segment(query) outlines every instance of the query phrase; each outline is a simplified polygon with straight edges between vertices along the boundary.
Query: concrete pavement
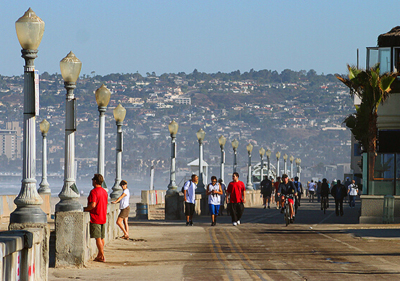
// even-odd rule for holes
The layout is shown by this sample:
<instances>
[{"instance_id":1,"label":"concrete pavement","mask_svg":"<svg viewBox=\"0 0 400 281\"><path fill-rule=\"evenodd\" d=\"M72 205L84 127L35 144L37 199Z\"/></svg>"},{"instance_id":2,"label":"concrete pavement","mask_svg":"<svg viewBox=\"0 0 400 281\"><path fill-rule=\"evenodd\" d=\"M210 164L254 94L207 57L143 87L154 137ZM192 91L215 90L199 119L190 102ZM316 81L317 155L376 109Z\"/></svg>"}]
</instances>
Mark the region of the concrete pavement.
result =
<instances>
[{"instance_id":1,"label":"concrete pavement","mask_svg":"<svg viewBox=\"0 0 400 281\"><path fill-rule=\"evenodd\" d=\"M61 269L49 268L49 280L104 280L108 279L129 280L336 280L351 279L355 280L400 279L400 232L399 225L363 225L357 224L359 208L345 207L345 216L337 217L331 207L324 216L317 203L309 203L304 200L293 225L285 226L283 216L277 209L247 208L239 226L233 227L228 216L219 217L215 227L210 227L210 218L206 216L193 218L195 225L186 227L183 221L168 222L162 221L130 221L130 240L118 239L108 245L105 250L106 263L91 262L87 268L80 269L74 268Z\"/></svg>"}]
</instances>

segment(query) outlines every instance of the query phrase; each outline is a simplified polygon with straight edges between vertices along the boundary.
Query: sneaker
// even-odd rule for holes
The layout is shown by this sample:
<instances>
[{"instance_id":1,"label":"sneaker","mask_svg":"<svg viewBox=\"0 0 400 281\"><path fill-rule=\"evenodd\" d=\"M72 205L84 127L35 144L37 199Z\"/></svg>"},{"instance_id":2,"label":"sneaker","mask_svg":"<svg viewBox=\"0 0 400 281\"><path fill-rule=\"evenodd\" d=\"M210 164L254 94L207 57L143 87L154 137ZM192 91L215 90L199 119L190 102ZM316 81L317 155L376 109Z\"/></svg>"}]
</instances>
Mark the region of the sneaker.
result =
<instances>
[{"instance_id":1,"label":"sneaker","mask_svg":"<svg viewBox=\"0 0 400 281\"><path fill-rule=\"evenodd\" d=\"M233 222L233 226L237 226L237 222Z\"/></svg>"},{"instance_id":2,"label":"sneaker","mask_svg":"<svg viewBox=\"0 0 400 281\"><path fill-rule=\"evenodd\" d=\"M211 226L214 226L214 222L213 223L212 221Z\"/></svg>"},{"instance_id":3,"label":"sneaker","mask_svg":"<svg viewBox=\"0 0 400 281\"><path fill-rule=\"evenodd\" d=\"M270 206L268 204L268 209L270 209Z\"/></svg>"},{"instance_id":4,"label":"sneaker","mask_svg":"<svg viewBox=\"0 0 400 281\"><path fill-rule=\"evenodd\" d=\"M281 208L281 211L279 212L284 213L284 208Z\"/></svg>"},{"instance_id":5,"label":"sneaker","mask_svg":"<svg viewBox=\"0 0 400 281\"><path fill-rule=\"evenodd\" d=\"M190 225L189 224L189 222L186 222L186 226Z\"/></svg>"},{"instance_id":6,"label":"sneaker","mask_svg":"<svg viewBox=\"0 0 400 281\"><path fill-rule=\"evenodd\" d=\"M240 225L240 220L238 220L237 223L237 225Z\"/></svg>"},{"instance_id":7,"label":"sneaker","mask_svg":"<svg viewBox=\"0 0 400 281\"><path fill-rule=\"evenodd\" d=\"M193 226L193 222L191 220L189 223L190 226Z\"/></svg>"},{"instance_id":8,"label":"sneaker","mask_svg":"<svg viewBox=\"0 0 400 281\"><path fill-rule=\"evenodd\" d=\"M290 223L294 223L294 219L292 218L290 218Z\"/></svg>"},{"instance_id":9,"label":"sneaker","mask_svg":"<svg viewBox=\"0 0 400 281\"><path fill-rule=\"evenodd\" d=\"M266 209L266 206L264 206L264 209Z\"/></svg>"}]
</instances>

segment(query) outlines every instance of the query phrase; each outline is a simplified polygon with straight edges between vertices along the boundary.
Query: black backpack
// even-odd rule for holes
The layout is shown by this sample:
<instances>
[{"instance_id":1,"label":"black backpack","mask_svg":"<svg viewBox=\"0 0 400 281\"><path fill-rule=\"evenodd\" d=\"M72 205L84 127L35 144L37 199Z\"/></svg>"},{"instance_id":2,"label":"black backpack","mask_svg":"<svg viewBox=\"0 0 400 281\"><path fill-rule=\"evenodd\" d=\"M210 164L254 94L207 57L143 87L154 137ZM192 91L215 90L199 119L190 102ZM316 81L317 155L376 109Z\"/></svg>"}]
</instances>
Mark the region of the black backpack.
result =
<instances>
[{"instance_id":1,"label":"black backpack","mask_svg":"<svg viewBox=\"0 0 400 281\"><path fill-rule=\"evenodd\" d=\"M184 182L184 183L181 189L181 192L184 193L184 187L187 182L188 181ZM189 180L190 182L192 181L190 180Z\"/></svg>"}]
</instances>

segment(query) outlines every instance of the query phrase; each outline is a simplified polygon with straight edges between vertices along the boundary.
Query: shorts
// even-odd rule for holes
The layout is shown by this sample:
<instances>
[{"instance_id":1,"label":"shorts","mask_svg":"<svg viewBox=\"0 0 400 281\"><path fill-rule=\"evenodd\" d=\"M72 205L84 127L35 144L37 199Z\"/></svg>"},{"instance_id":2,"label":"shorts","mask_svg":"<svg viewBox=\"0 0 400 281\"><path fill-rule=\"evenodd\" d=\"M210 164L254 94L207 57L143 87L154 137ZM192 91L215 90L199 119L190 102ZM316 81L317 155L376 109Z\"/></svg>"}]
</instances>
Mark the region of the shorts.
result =
<instances>
[{"instance_id":1,"label":"shorts","mask_svg":"<svg viewBox=\"0 0 400 281\"><path fill-rule=\"evenodd\" d=\"M263 198L271 198L271 194L263 194Z\"/></svg>"},{"instance_id":2,"label":"shorts","mask_svg":"<svg viewBox=\"0 0 400 281\"><path fill-rule=\"evenodd\" d=\"M195 208L195 204L187 202L185 202L185 215L188 216L193 216Z\"/></svg>"},{"instance_id":3,"label":"shorts","mask_svg":"<svg viewBox=\"0 0 400 281\"><path fill-rule=\"evenodd\" d=\"M104 239L105 237L105 224L100 224L90 223L90 237L93 238L100 238Z\"/></svg>"},{"instance_id":4,"label":"shorts","mask_svg":"<svg viewBox=\"0 0 400 281\"><path fill-rule=\"evenodd\" d=\"M290 204L294 205L292 204L294 204L294 200L290 198L288 198L289 205Z\"/></svg>"},{"instance_id":5,"label":"shorts","mask_svg":"<svg viewBox=\"0 0 400 281\"><path fill-rule=\"evenodd\" d=\"M309 189L309 194L312 195L316 194L315 193L315 191L310 191Z\"/></svg>"},{"instance_id":6,"label":"shorts","mask_svg":"<svg viewBox=\"0 0 400 281\"><path fill-rule=\"evenodd\" d=\"M123 218L124 219L129 217L130 209L129 205L128 207L124 208L126 209L121 209L119 214L118 216L119 218Z\"/></svg>"},{"instance_id":7,"label":"shorts","mask_svg":"<svg viewBox=\"0 0 400 281\"><path fill-rule=\"evenodd\" d=\"M218 215L219 213L220 205L217 205L209 204L209 211L211 215Z\"/></svg>"}]
</instances>

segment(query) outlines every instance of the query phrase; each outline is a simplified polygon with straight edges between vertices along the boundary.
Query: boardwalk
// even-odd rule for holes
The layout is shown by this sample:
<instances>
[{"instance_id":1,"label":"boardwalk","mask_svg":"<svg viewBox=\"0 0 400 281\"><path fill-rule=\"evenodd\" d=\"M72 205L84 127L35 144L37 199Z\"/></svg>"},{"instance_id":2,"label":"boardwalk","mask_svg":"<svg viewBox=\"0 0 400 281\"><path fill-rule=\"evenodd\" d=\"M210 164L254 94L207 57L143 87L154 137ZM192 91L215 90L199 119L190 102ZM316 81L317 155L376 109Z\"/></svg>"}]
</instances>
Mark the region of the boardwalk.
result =
<instances>
[{"instance_id":1,"label":"boardwalk","mask_svg":"<svg viewBox=\"0 0 400 281\"><path fill-rule=\"evenodd\" d=\"M87 268L79 269L50 269L49 280L106 280L110 279L121 280L350 280L400 280L400 230L398 225L358 225L357 220L359 208L351 209L345 206L345 217L336 217L332 208L324 215L317 203L304 202L299 210L295 224L286 227L282 216L277 209L247 208L240 226L233 227L228 216L219 217L217 226L211 227L209 217L197 217L193 227L186 227L183 222L158 222L134 221L130 223L131 240L118 239L106 247L106 263L91 262Z\"/></svg>"}]
</instances>

